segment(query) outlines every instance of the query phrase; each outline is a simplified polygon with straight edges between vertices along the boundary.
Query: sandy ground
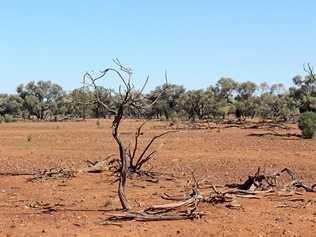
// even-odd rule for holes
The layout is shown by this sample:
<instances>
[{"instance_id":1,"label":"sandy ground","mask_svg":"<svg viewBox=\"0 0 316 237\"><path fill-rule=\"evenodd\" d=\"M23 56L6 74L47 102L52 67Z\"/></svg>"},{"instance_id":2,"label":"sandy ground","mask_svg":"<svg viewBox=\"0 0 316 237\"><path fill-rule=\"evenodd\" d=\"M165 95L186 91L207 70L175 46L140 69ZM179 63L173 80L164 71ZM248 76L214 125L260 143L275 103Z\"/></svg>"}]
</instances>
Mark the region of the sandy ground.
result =
<instances>
[{"instance_id":1,"label":"sandy ground","mask_svg":"<svg viewBox=\"0 0 316 237\"><path fill-rule=\"evenodd\" d=\"M82 173L71 179L63 180L49 180L42 182L27 182L28 176L0 176L0 236L316 236L316 194L303 193L304 201L298 203L279 198L266 198L258 200L246 199L237 200L243 208L235 210L229 209L222 205L215 206L202 204L199 208L208 215L198 220L149 222L125 222L121 227L98 224L109 213L100 211L83 211L79 209L120 208L116 192L116 184L112 184L108 172L99 174ZM241 181L255 172L258 166L267 171L276 171L286 167L292 167L307 184L316 183L316 140L304 140L294 136L290 137L268 136L256 137L249 134L268 132L261 129L250 129L228 128L220 130L181 130L160 139L153 147L159 150L158 156L146 168L162 172L171 172L180 177L177 181L161 181L157 183L133 180L127 181L127 193L130 204L136 209L141 209L152 204L166 203L159 196L164 193L175 194L183 194L190 179L189 173L193 171L198 179L205 179L214 184L222 184ZM115 154L117 148L112 139L109 120L102 120L99 128L94 119L86 122L40 123L24 123L0 124L0 172L31 172L35 170L56 167L76 169L87 166L85 160L101 160L111 153ZM163 122L149 122L145 127L142 141L147 141L153 136L166 130ZM44 214L37 209L26 207L35 202L39 202L57 205L67 210ZM123 140L128 141L132 138L139 121L125 121L121 129ZM299 134L299 130L294 128L286 132ZM290 205L285 208L278 208L285 203Z\"/></svg>"}]
</instances>

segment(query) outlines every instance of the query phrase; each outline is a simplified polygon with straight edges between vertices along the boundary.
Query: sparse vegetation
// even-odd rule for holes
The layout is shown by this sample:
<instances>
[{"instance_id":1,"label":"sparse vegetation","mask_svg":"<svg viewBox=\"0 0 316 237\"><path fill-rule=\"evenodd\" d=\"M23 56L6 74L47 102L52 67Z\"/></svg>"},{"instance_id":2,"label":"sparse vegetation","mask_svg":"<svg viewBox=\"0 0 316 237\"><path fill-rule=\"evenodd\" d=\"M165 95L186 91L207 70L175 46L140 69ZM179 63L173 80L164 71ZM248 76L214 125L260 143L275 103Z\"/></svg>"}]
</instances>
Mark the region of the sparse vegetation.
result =
<instances>
[{"instance_id":1,"label":"sparse vegetation","mask_svg":"<svg viewBox=\"0 0 316 237\"><path fill-rule=\"evenodd\" d=\"M139 93L139 107L137 111L132 108L126 108L123 115L132 118L154 118L174 121L178 119L195 121L204 119L223 120L232 115L242 121L248 118L272 119L276 122L281 121L296 121L300 113L311 111L316 112L316 81L313 69L309 64L304 68L307 74L304 78L296 75L293 80L295 86L287 90L283 84L272 84L262 83L258 85L250 81L244 82L238 82L230 78L221 78L214 86L210 85L206 89L192 90L187 90L182 86L168 83L157 87L149 93ZM61 120L71 118L102 118L114 115L97 102L97 95L101 102L109 107L115 107L120 94L114 91L101 86L90 89L85 78L83 87L67 93L58 85L48 81L30 82L25 85L20 85L17 89L17 95L0 95L0 116L4 117L16 118L47 120ZM156 101L152 107L146 106Z\"/></svg>"},{"instance_id":2,"label":"sparse vegetation","mask_svg":"<svg viewBox=\"0 0 316 237\"><path fill-rule=\"evenodd\" d=\"M244 158L244 145L251 147L261 146L254 138L259 137L270 137L274 139L301 139L301 134L288 132L293 125L283 123L298 120L304 138L316 137L316 115L314 108L315 90L313 68L308 64L308 75L305 80L294 79L296 87L287 91L282 84L269 85L264 83L259 86L249 81L239 83L230 78L222 78L213 86L197 90L187 90L182 86L167 83L167 74L165 83L148 93L143 93L149 79L145 80L143 87L139 89L135 88L132 80L133 70L122 65L119 60L113 60L116 67L103 70L98 74L84 73L84 86L69 93L64 92L61 87L50 82L32 82L18 87L18 95L0 95L0 118L5 122L11 122L18 118L55 121L74 118L97 118L92 121L88 120L82 124L94 124L89 128L108 129L107 120L100 120L107 117L112 119L111 134L117 145L116 153L108 156L108 151L113 152L112 144L109 140L93 152L103 151L103 146L108 146L103 160L85 160L87 167L77 168L74 160L70 166L44 168L26 171L10 171L0 172L0 176L30 176L27 181L36 184L53 180L63 184L57 184L58 188L74 184L65 184L66 180L85 178L107 172L101 182L107 195L100 203L105 203L110 206L115 205L112 184L117 183L117 193L121 209L85 208L68 209L67 204L49 203L41 201L28 201L24 207L37 210L41 214L50 214L69 211L80 212L104 212L106 215L99 224L106 225L122 225L122 221L150 221L200 219L207 214L203 211L215 205L230 209L240 210L248 202L239 203L240 199L259 199L265 203L274 201L268 201L270 194L285 201L292 201L292 197L297 198L296 191L300 189L300 201L305 209L311 203L307 199L308 193L316 193L316 183L306 183L292 170L284 167L279 171L267 172L259 167L256 173L240 183L226 183L214 185L218 178L224 180L222 170L215 166L223 162L222 158L207 168L203 178L198 178L190 166L207 166L207 161L192 163L192 155L205 152L206 157L209 153L209 145L214 153L221 152L229 147L234 139L242 149L241 153L243 158L239 157L235 167L241 170ZM158 155L153 144L159 139L164 139L167 134L178 132L182 129L210 129L209 132L187 132L195 138L188 143L189 139L182 134L162 143L170 145L168 156L158 163L150 162ZM106 79L111 72L119 81L118 90L114 91L99 85L101 79ZM146 121L151 119L155 119L160 126L164 130L145 139L143 135L155 127L147 128ZM126 118L137 118L137 123L132 130L121 132L121 126ZM51 125L49 135L36 140L40 145L42 140L51 135L51 127L57 133L53 137L63 133L68 122L58 131L59 125L55 124ZM64 142L55 141L55 145L61 145L63 152L69 150L64 146L77 138L76 134L71 140L63 138ZM227 128L235 128L239 134L237 138L220 131ZM87 144L92 133L85 130L80 132L86 139L80 139L80 144ZM170 202L166 204L152 205L153 201L157 196ZM180 150L190 150L193 142L197 142L192 153L184 151L184 155L178 156L176 148ZM241 129L259 129L266 133L240 133ZM29 145L34 145L32 135L24 134ZM138 196L135 187L147 191ZM165 190L182 194L177 196L164 193ZM92 140L94 145L104 139L99 137ZM148 182L152 184L150 191L146 190ZM215 180L209 177L214 174L218 175ZM73 129L69 135L79 132ZM270 150L270 145L261 151ZM236 147L230 152L235 155ZM283 179L288 179L290 183L285 183ZM188 168L183 167L184 160ZM252 161L246 166L253 166ZM136 121L128 120L130 124ZM170 121L165 124L160 121ZM231 162L231 157L225 162ZM99 135L105 133L95 132ZM144 198L146 207L142 202Z\"/></svg>"},{"instance_id":3,"label":"sparse vegetation","mask_svg":"<svg viewBox=\"0 0 316 237\"><path fill-rule=\"evenodd\" d=\"M2 1L0 8L1 31L0 44L1 87L0 92L0 237L25 236L123 236L150 237L259 236L297 236L316 237L316 49L315 45L316 33L315 1L65 1Z\"/></svg>"},{"instance_id":4,"label":"sparse vegetation","mask_svg":"<svg viewBox=\"0 0 316 237\"><path fill-rule=\"evenodd\" d=\"M16 120L13 115L7 114L3 115L5 116L0 116L0 122L10 123L11 122L15 122Z\"/></svg>"}]
</instances>

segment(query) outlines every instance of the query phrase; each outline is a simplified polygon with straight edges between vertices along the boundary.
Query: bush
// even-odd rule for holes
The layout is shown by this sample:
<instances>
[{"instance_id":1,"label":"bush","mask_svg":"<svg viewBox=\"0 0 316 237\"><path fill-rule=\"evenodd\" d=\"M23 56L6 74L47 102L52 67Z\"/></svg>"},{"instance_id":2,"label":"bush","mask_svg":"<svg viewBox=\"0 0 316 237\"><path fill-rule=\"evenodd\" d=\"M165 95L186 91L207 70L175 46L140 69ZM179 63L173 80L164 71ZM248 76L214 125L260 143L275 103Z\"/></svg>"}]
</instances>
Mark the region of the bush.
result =
<instances>
[{"instance_id":1,"label":"bush","mask_svg":"<svg viewBox=\"0 0 316 237\"><path fill-rule=\"evenodd\" d=\"M304 138L310 139L315 137L316 135L316 113L312 112L304 112L306 113L302 113L299 118L299 127L302 131L302 134Z\"/></svg>"},{"instance_id":2,"label":"bush","mask_svg":"<svg viewBox=\"0 0 316 237\"><path fill-rule=\"evenodd\" d=\"M14 117L13 116L9 114L5 114L3 118L4 122L8 123L11 122L15 122L16 121Z\"/></svg>"},{"instance_id":3,"label":"bush","mask_svg":"<svg viewBox=\"0 0 316 237\"><path fill-rule=\"evenodd\" d=\"M163 115L159 117L159 120L162 121L166 121L167 119L165 118L167 117Z\"/></svg>"},{"instance_id":4,"label":"bush","mask_svg":"<svg viewBox=\"0 0 316 237\"><path fill-rule=\"evenodd\" d=\"M170 114L170 120L173 122L177 122L178 120L178 115L176 111L172 111Z\"/></svg>"}]
</instances>

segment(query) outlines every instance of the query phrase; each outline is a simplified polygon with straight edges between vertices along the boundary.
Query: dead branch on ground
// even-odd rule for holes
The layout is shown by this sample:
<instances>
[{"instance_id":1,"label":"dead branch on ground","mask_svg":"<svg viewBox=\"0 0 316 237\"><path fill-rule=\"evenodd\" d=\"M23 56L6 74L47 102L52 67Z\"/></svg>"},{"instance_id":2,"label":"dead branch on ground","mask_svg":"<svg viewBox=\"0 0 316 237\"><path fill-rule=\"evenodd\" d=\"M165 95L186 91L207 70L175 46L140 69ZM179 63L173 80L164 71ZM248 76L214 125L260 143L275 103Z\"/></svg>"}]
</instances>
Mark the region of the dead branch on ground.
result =
<instances>
[{"instance_id":1,"label":"dead branch on ground","mask_svg":"<svg viewBox=\"0 0 316 237\"><path fill-rule=\"evenodd\" d=\"M42 181L52 179L67 179L71 178L75 176L76 171L70 169L62 168L49 168L51 169L36 170L38 171L28 172L2 172L1 171L0 176L34 176L30 178L28 178L28 181Z\"/></svg>"},{"instance_id":2,"label":"dead branch on ground","mask_svg":"<svg viewBox=\"0 0 316 237\"><path fill-rule=\"evenodd\" d=\"M217 129L237 128L244 129L266 129L272 131L270 132L275 132L275 128L276 129L288 130L291 129L288 125L282 122L274 122L268 121L258 122L242 121L230 120L222 122L211 122L207 120L200 120L202 121L198 121L182 122L183 123L178 122L175 127L174 124L170 127L175 129L176 130L203 130L212 129L210 130Z\"/></svg>"},{"instance_id":3,"label":"dead branch on ground","mask_svg":"<svg viewBox=\"0 0 316 237\"><path fill-rule=\"evenodd\" d=\"M290 177L292 181L288 184L282 187L283 189L290 190L294 190L298 188L302 188L307 192L316 192L316 184L314 184L310 187L305 184L298 176L295 172L288 168L285 168L280 171L269 175L260 173L260 166L254 176L248 176L248 179L241 183L226 184L225 186L231 188L235 188L239 190L248 190L252 191L259 190L267 190L276 187L278 183L278 179L283 173L287 173Z\"/></svg>"},{"instance_id":4,"label":"dead branch on ground","mask_svg":"<svg viewBox=\"0 0 316 237\"><path fill-rule=\"evenodd\" d=\"M289 138L291 137L295 137L300 138L303 136L300 134L286 133L282 134L284 133L270 132L266 132L268 133L252 133L247 136L259 137L270 136L285 137Z\"/></svg>"},{"instance_id":5,"label":"dead branch on ground","mask_svg":"<svg viewBox=\"0 0 316 237\"><path fill-rule=\"evenodd\" d=\"M71 178L75 176L75 171L69 169L59 168L52 168L48 169L40 170L34 173L32 178L29 178L28 181L42 181L50 179L67 179Z\"/></svg>"}]
</instances>

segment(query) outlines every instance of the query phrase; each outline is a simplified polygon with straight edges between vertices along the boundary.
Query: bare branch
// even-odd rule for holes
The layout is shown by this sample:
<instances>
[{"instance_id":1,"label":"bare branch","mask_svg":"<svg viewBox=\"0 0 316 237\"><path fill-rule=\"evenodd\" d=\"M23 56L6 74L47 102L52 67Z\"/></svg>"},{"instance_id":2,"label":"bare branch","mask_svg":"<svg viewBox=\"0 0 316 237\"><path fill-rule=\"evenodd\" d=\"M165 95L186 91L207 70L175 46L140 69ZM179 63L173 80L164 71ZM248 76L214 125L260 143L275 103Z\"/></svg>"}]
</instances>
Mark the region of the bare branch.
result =
<instances>
[{"instance_id":1,"label":"bare branch","mask_svg":"<svg viewBox=\"0 0 316 237\"><path fill-rule=\"evenodd\" d=\"M311 78L311 79L316 80L316 75L315 77L314 68L309 64L311 63L307 63L307 65L304 64L303 66L304 70Z\"/></svg>"},{"instance_id":2,"label":"bare branch","mask_svg":"<svg viewBox=\"0 0 316 237\"><path fill-rule=\"evenodd\" d=\"M132 164L135 157L136 152L138 147L138 139L141 134L141 130L146 123L147 122L143 122L138 128L135 134L135 142L133 152L131 156L131 164Z\"/></svg>"},{"instance_id":3,"label":"bare branch","mask_svg":"<svg viewBox=\"0 0 316 237\"><path fill-rule=\"evenodd\" d=\"M157 102L160 98L164 92L164 88L158 95L152 103L146 106L146 108L149 108L156 104ZM167 88L168 85L168 80L167 71L165 71L165 84Z\"/></svg>"},{"instance_id":4,"label":"bare branch","mask_svg":"<svg viewBox=\"0 0 316 237\"><path fill-rule=\"evenodd\" d=\"M158 151L154 151L152 152L147 156L140 161L138 163L136 166L136 170L140 170L143 165L151 159L153 158L153 157L157 152Z\"/></svg>"},{"instance_id":5,"label":"bare branch","mask_svg":"<svg viewBox=\"0 0 316 237\"><path fill-rule=\"evenodd\" d=\"M176 131L168 131L166 132L165 132L154 137L153 137L145 148L141 155L139 157L136 163L136 168L142 160L146 153L154 142L155 140L170 133L178 132Z\"/></svg>"},{"instance_id":6,"label":"bare branch","mask_svg":"<svg viewBox=\"0 0 316 237\"><path fill-rule=\"evenodd\" d=\"M106 75L106 73L103 73L99 76L95 78L92 77L91 74L87 73L85 73L83 77L85 82L86 78L90 79L91 82L95 90L96 97L97 101L97 103L101 104L104 108L105 109L114 114L117 112L111 108L106 104L102 101L100 97L98 88L96 84L96 81L100 79Z\"/></svg>"},{"instance_id":7,"label":"bare branch","mask_svg":"<svg viewBox=\"0 0 316 237\"><path fill-rule=\"evenodd\" d=\"M140 91L140 94L142 94L145 88L146 87L149 80L149 75L148 75Z\"/></svg>"}]
</instances>

